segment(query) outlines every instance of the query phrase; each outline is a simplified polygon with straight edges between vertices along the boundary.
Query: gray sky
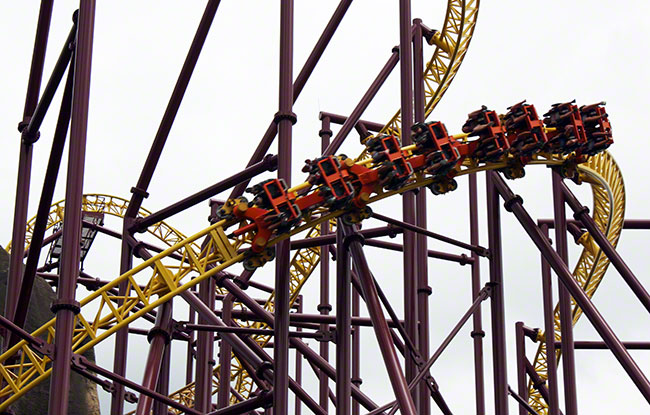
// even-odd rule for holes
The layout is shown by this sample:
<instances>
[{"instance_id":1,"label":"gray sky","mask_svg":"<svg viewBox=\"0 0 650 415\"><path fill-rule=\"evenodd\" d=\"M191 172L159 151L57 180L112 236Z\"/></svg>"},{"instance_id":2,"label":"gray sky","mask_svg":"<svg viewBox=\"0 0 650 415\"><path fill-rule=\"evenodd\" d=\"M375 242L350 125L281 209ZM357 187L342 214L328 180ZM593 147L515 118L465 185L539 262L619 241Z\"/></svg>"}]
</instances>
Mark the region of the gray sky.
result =
<instances>
[{"instance_id":1,"label":"gray sky","mask_svg":"<svg viewBox=\"0 0 650 415\"><path fill-rule=\"evenodd\" d=\"M430 120L443 120L450 132L459 133L467 114L483 104L500 112L525 98L542 113L553 103L575 99L582 105L606 99L616 143L610 148L625 176L628 218L647 217L648 191L643 133L650 79L647 54L649 5L645 2L572 1L527 2L506 0L482 2L474 38L460 72ZM155 210L242 169L277 109L279 1L225 1L221 5L151 185L144 207ZM204 2L144 1L98 2L96 20L84 192L129 196L147 153L203 9ZM294 108L299 120L294 129L294 184L302 180L302 161L319 153L318 110L349 114L385 62L398 39L397 1L359 0L353 4ZM0 234L3 246L10 240L19 144L16 126L21 119L38 9L37 1L0 3L0 49L5 57L0 80L0 135L3 141L2 168ZM504 260L510 384L514 385L514 322L523 321L530 327L542 326L539 255L513 219L503 212ZM609 352L580 350L577 354L579 404L583 413L628 413L647 408L647 404ZM469 268L430 259L431 301L431 347L435 348L470 304ZM454 413L472 413L474 407L470 328L466 327L432 370ZM644 330L650 319L612 269L596 295L595 302L622 340L650 340ZM467 179L461 179L456 193L429 199L428 221L432 230L468 241ZM295 12L295 70L296 75L336 5L335 1L297 1ZM535 218L552 216L550 176L544 167L530 167L524 179L511 183ZM364 330L363 389L381 405L392 396L371 330ZM401 255L367 249L374 273L398 310L402 311ZM51 110L44 123L40 141L35 144L29 217L35 212L54 127L55 112ZM641 281L647 284L649 232L628 231L621 237L620 250ZM69 29L76 2L60 0L55 6L45 71L48 77ZM118 275L119 251L117 242L99 240L86 264L88 273L108 280ZM397 69L362 118L386 122L399 106L399 77ZM189 236L206 226L207 204L203 204L168 221ZM446 6L443 1L413 1L413 17L421 17L429 27L440 28ZM130 343L129 378L140 381L147 347L144 339ZM183 385L184 345L174 346L172 390ZM304 289L308 312L316 312L318 283L315 277ZM112 368L112 340L97 347L99 364ZM576 339L597 339L597 335L584 317L576 328ZM383 213L398 212L399 199L380 203L374 210ZM350 155L359 153L360 147L354 133L341 150ZM61 168L55 200L64 198L65 163ZM632 352L642 369L650 369L648 352ZM486 341L486 381L491 388L491 347ZM316 393L314 377L305 364L305 387ZM263 282L272 282L272 266L257 273ZM432 241L429 248L460 253L457 249ZM178 301L175 319L186 319L187 308ZM588 189L575 188L586 204L592 203ZM481 222L485 224L484 194L480 193ZM484 323L489 336L489 306L485 306ZM108 395L100 391L103 409L108 409ZM491 389L487 391L489 413L493 412ZM571 258L574 263L580 251L572 246ZM108 225L119 230L119 222L106 220ZM51 108L58 111L59 93ZM531 358L536 346L528 343Z\"/></svg>"}]
</instances>

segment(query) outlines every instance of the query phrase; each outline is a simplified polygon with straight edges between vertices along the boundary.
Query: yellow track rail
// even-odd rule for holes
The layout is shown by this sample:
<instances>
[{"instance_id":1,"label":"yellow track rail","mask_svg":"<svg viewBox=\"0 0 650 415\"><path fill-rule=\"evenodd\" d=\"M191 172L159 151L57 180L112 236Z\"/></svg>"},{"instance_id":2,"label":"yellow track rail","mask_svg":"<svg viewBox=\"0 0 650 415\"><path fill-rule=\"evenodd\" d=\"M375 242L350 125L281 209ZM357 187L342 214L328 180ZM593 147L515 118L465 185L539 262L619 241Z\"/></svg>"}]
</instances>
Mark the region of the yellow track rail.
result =
<instances>
[{"instance_id":1,"label":"yellow track rail","mask_svg":"<svg viewBox=\"0 0 650 415\"><path fill-rule=\"evenodd\" d=\"M625 191L623 179L621 172L613 157L608 153L604 153L598 156L590 158L582 167L581 177L591 184L594 203L592 208L594 220L613 246L616 246L622 230L625 210ZM610 261L594 242L591 236L587 232L580 241L584 248L574 269L573 275L576 280L590 298L591 298L600 284L609 265ZM546 347L544 334L540 332L538 338L539 344L533 365L536 371L544 381L548 379ZM548 405L531 383L529 383L529 404L540 414L548 414ZM555 337L557 341L561 341L559 314L559 306L556 306L554 313L555 321L554 325ZM572 306L573 324L575 325L583 312L572 299ZM559 362L561 351L557 349L556 356Z\"/></svg>"},{"instance_id":2,"label":"yellow track rail","mask_svg":"<svg viewBox=\"0 0 650 415\"><path fill-rule=\"evenodd\" d=\"M246 254L236 254L244 241L227 239L223 226L227 221L221 221L195 234L180 241L159 254L140 264L80 301L82 312L76 316L72 348L75 353L82 353L109 337L121 328L202 281L243 260ZM0 375L4 386L0 391L0 398L6 399L0 405L2 411L51 374L49 357L42 355L25 341L21 341L0 356ZM337 211L312 219L289 233L280 235L269 241L271 246L291 236L328 222L345 212ZM398 191L383 192L371 198L370 203L432 183L434 179L417 176L413 181ZM56 337L54 318L31 334L36 337L40 337L51 345ZM459 171L459 175L490 169L504 168L503 162L485 166L465 166ZM125 281L129 287L129 294L125 297L112 295L109 291ZM530 164L558 165L563 162L561 158L540 158ZM598 172L579 165L580 172L598 177ZM194 248L199 240L206 238L203 248L198 254ZM183 260L169 261L170 255L179 255ZM594 158L598 160L609 156L605 154Z\"/></svg>"},{"instance_id":3,"label":"yellow track rail","mask_svg":"<svg viewBox=\"0 0 650 415\"><path fill-rule=\"evenodd\" d=\"M480 0L449 0L443 24L435 39L436 46L431 58L426 65L424 74L426 103L425 110L426 117L431 113L451 84L464 58L469 46L477 20ZM290 269L291 305L299 295L301 288L315 269L320 261L320 248L306 248L298 251L292 259ZM247 397L251 391L252 381L233 356L233 368L231 378L232 385L243 397ZM170 397L189 406L193 406L194 392L192 383L174 392ZM400 136L401 119L399 110L382 129L381 133L391 133ZM314 226L309 231L306 237L313 237L320 236L320 226ZM260 335L254 338L261 344L269 342L269 337ZM266 310L273 311L273 294L265 305ZM258 322L251 325L242 322L243 325L261 328L267 327L264 323ZM218 386L218 366L214 371L214 384ZM365 158L365 150L357 159ZM236 403L234 395L231 402ZM216 388L212 390L216 394Z\"/></svg>"}]
</instances>

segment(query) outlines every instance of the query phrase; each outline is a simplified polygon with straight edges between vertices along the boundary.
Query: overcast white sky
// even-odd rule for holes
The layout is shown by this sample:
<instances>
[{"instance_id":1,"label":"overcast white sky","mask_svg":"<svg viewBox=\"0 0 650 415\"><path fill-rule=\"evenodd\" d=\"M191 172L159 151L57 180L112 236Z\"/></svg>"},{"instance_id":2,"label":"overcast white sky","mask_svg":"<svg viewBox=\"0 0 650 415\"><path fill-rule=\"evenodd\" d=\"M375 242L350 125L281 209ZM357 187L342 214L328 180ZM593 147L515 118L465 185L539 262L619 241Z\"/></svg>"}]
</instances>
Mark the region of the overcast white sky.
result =
<instances>
[{"instance_id":1,"label":"overcast white sky","mask_svg":"<svg viewBox=\"0 0 650 415\"><path fill-rule=\"evenodd\" d=\"M580 105L606 100L616 142L611 149L625 175L628 218L647 218L648 189L645 128L650 84L648 52L650 5L644 1L502 1L483 1L471 47L455 81L430 119L443 120L451 132L458 133L467 114L483 104L499 111L525 98L543 113L552 103L576 99ZM155 210L243 169L277 108L279 1L225 1L221 5L151 185L145 207ZM134 186L201 15L205 2L145 1L103 1L97 7L84 192L129 196L129 189ZM349 114L398 42L398 1L355 1L294 108L299 120L294 129L294 183L302 179L302 161L319 154L318 110ZM0 239L3 245L10 240L19 144L16 126L21 119L39 2L0 2L0 49L4 55L0 79L0 136L2 140L0 195ZM515 385L514 358L514 322L523 321L530 327L542 326L539 256L514 219L503 213L509 384ZM632 413L648 409L646 402L608 351L578 351L577 355L579 403L582 413ZM469 268L430 259L431 346L435 348L470 304ZM454 414L473 413L473 366L468 325L434 367L433 373ZM594 301L623 340L650 340L647 329L650 319L615 272L609 272ZM467 179L461 179L456 193L429 199L429 228L468 241ZM297 74L338 1L296 1L295 16L295 70ZM552 216L550 177L545 168L531 167L524 179L511 183L535 218ZM392 396L371 330L365 329L363 340L362 388L381 405ZM397 310L402 310L401 255L368 249L372 268ZM639 278L648 285L650 231L627 231L621 238L620 250ZM40 141L35 144L29 216L36 210L56 117L52 110L45 120ZM76 1L56 1L45 70L48 77L68 31ZM100 240L85 267L89 273L106 280L117 276L119 253L117 242ZM385 122L399 106L399 77L397 69L362 118ZM413 17L419 17L431 28L440 28L446 6L444 1L413 0ZM206 226L207 204L203 204L168 221L188 235ZM139 338L130 344L129 378L141 381L147 343ZM183 385L184 345L174 346L172 390ZM305 288L306 312L316 312L318 283L315 277ZM100 365L112 368L112 340L96 348ZM491 347L486 340L486 375L489 413L493 413L491 385ZM576 339L598 339L588 321L583 318L576 329ZM376 206L378 213L393 213L401 205L397 199ZM361 149L353 133L341 151L356 155ZM650 370L650 353L632 352L642 369ZM61 168L55 200L64 198L65 163ZM316 394L316 380L305 364L305 387ZM265 283L272 282L272 266L255 275ZM429 248L461 253L458 249L432 241ZM176 319L186 319L187 308L178 301ZM587 205L591 203L588 189L576 189ZM103 411L107 413L110 398L100 390ZM480 193L481 222L485 225L484 194ZM489 306L485 306L484 323L489 336ZM580 251L572 247L572 265ZM107 220L109 226L119 229L119 222ZM60 93L51 108L58 111ZM528 343L530 359L536 346Z\"/></svg>"}]
</instances>

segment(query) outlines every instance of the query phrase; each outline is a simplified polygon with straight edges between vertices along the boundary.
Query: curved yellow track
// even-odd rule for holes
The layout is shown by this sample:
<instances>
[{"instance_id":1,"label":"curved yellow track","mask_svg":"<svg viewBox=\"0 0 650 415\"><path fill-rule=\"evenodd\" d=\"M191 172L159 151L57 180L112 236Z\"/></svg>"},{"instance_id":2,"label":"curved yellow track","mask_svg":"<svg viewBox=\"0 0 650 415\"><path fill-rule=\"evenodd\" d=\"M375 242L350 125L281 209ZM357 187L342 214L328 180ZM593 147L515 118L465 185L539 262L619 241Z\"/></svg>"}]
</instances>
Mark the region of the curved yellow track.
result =
<instances>
[{"instance_id":1,"label":"curved yellow track","mask_svg":"<svg viewBox=\"0 0 650 415\"><path fill-rule=\"evenodd\" d=\"M97 310L92 318L84 317L83 307L75 330L73 351L81 353L111 335L120 327L133 321L166 301L242 259L243 255L235 255L237 249L244 241L234 241L226 250L218 248L224 244L220 233L222 221L188 238L164 223L154 225L149 231L170 246L167 250L129 271L82 301L81 305L95 304L84 309ZM426 114L429 115L448 88L462 62L475 27L479 2L450 0L443 26L436 39L437 46L425 72L426 92ZM614 244L620 234L624 207L624 191L622 178L616 164L607 152L580 166L581 175L590 180L594 195L594 218ZM50 374L49 359L37 353L22 341L0 357L0 372L5 386L0 392L0 397L7 398L0 406L1 411ZM587 237L586 246L575 272L576 277L591 296L597 287L608 264L603 255L594 250ZM291 271L292 302L297 297L300 290L319 262L320 252L316 247L298 251L292 260ZM128 202L124 199L106 195L87 195L84 200L84 209L122 217ZM247 396L252 385L250 379L235 358L230 382L242 395ZM321 223L328 223L342 212L337 212L305 224L290 234L308 230L308 237L319 236ZM118 306L120 298L108 294L109 289L117 286L121 281L128 281L131 289L123 304ZM187 406L193 406L193 383L170 395ZM430 183L430 179L418 178L415 182L397 192L387 192L373 197L374 201ZM33 333L51 343L55 335L53 320ZM400 115L398 111L381 132L400 134ZM63 202L55 204L47 227L53 226L63 218ZM536 369L545 377L545 354L542 346L536 358ZM536 398L533 390L530 403L540 412L545 412L545 403ZM184 261L171 265L165 260L172 252L181 255ZM461 173L504 167L499 164L468 168ZM22 351L19 364L4 365L4 361ZM540 160L532 164L559 164L559 159ZM33 221L29 221L26 245L30 244ZM202 251L197 243L200 238L207 238L208 242ZM580 311L574 304L574 322L580 317ZM270 243L276 243L290 235L281 235ZM272 296L265 307L272 310ZM261 335L257 340L262 343L269 339ZM147 281L142 290L139 286L142 278ZM219 386L215 371L214 390ZM145 216L150 213L142 208L140 215ZM133 311L136 304L143 306L139 311ZM220 264L211 269L207 266L213 264Z\"/></svg>"},{"instance_id":2,"label":"curved yellow track","mask_svg":"<svg viewBox=\"0 0 650 415\"><path fill-rule=\"evenodd\" d=\"M622 230L625 208L625 191L623 178L620 170L612 156L608 153L604 153L596 157L592 157L582 167L581 178L591 184L593 199L593 216L598 226L607 237L612 245L616 246ZM589 297L592 297L602 280L610 262L593 240L589 234L585 234L581 240L584 248L574 269L573 276ZM544 341L544 334L540 333L538 337L539 344L533 365L536 371L542 379L547 380L548 376L547 368L546 345ZM547 404L533 385L529 382L529 403L539 414L545 414L549 411ZM561 340L559 314L558 306L555 307L555 321L554 328L556 340ZM575 325L583 312L572 299L573 324ZM559 361L561 351L557 349L556 354Z\"/></svg>"}]
</instances>

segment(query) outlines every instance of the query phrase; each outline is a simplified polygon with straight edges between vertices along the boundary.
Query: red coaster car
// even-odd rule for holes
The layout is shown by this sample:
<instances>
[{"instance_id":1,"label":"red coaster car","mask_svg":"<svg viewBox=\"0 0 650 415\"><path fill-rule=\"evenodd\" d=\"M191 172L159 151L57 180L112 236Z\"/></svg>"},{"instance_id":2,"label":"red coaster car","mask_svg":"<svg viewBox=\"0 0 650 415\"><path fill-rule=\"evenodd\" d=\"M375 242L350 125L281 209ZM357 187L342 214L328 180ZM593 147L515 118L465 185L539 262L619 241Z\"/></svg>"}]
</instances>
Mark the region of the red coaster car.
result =
<instances>
[{"instance_id":1,"label":"red coaster car","mask_svg":"<svg viewBox=\"0 0 650 415\"><path fill-rule=\"evenodd\" d=\"M505 129L501 124L500 120L496 112L489 110L483 105L481 109L468 114L468 118L461 130L466 133L471 137L475 136L479 138L472 144L475 146L472 155L478 162L497 162L510 148L505 136Z\"/></svg>"},{"instance_id":2,"label":"red coaster car","mask_svg":"<svg viewBox=\"0 0 650 415\"><path fill-rule=\"evenodd\" d=\"M605 102L601 102L594 104L580 107L580 114L584 127L587 140L580 150L582 154L594 155L608 148L613 142L611 128L605 108Z\"/></svg>"},{"instance_id":3,"label":"red coaster car","mask_svg":"<svg viewBox=\"0 0 650 415\"><path fill-rule=\"evenodd\" d=\"M583 123L578 108L574 105L575 101L570 102L554 104L549 112L544 115L544 124L549 128L553 128L556 130L547 133L548 141L546 148L549 152L560 154L569 154L579 149L585 145L587 140Z\"/></svg>"},{"instance_id":4,"label":"red coaster car","mask_svg":"<svg viewBox=\"0 0 650 415\"><path fill-rule=\"evenodd\" d=\"M307 161L303 171L309 173L308 181L314 185L319 186L318 193L323 199L323 203L332 209L337 209L346 205L352 198L354 192L351 185L346 182L343 172L341 170L341 163L338 157L334 156L329 156Z\"/></svg>"},{"instance_id":5,"label":"red coaster car","mask_svg":"<svg viewBox=\"0 0 650 415\"><path fill-rule=\"evenodd\" d=\"M403 186L413 172L413 168L405 159L399 143L396 137L391 135L380 135L370 139L365 143L368 149L374 162L378 164L378 172L381 186L389 190L396 190Z\"/></svg>"},{"instance_id":6,"label":"red coaster car","mask_svg":"<svg viewBox=\"0 0 650 415\"><path fill-rule=\"evenodd\" d=\"M507 137L511 150L511 154L525 157L529 157L543 148L548 140L542 124L533 105L525 104L525 100L508 108L508 111L503 118L503 122L505 126Z\"/></svg>"},{"instance_id":7,"label":"red coaster car","mask_svg":"<svg viewBox=\"0 0 650 415\"><path fill-rule=\"evenodd\" d=\"M461 156L456 146L456 140L448 134L446 127L442 122L430 122L428 123L417 123L412 128L414 133L413 140L416 145L415 154L422 154L426 155L425 159L426 165L425 171L430 174L436 176L447 175L457 164L461 160Z\"/></svg>"}]
</instances>

